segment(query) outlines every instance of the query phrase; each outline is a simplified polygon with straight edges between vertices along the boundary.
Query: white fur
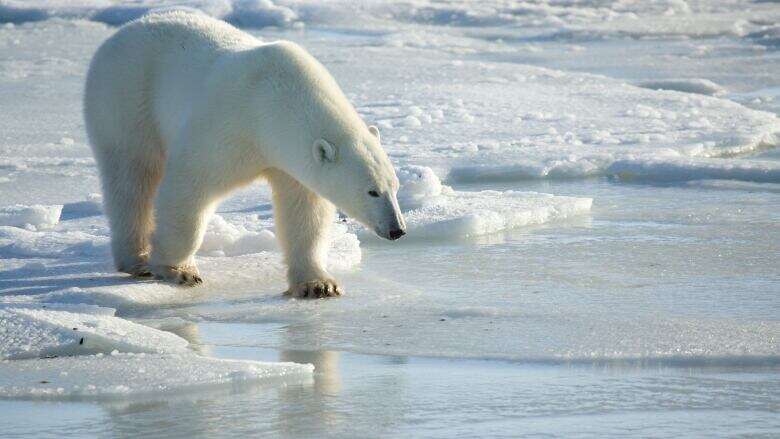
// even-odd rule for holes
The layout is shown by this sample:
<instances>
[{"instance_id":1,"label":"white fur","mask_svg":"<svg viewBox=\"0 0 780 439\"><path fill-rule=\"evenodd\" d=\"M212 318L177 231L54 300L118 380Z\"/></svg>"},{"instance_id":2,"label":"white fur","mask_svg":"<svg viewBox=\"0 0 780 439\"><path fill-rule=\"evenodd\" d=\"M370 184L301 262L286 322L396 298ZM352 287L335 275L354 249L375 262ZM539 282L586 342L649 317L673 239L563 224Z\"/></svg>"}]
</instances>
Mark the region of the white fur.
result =
<instances>
[{"instance_id":1,"label":"white fur","mask_svg":"<svg viewBox=\"0 0 780 439\"><path fill-rule=\"evenodd\" d=\"M335 206L384 236L405 227L396 199L398 182L390 161L380 146L378 131L365 125L326 69L298 45L283 41L266 44L223 22L196 13L178 12L154 13L123 27L100 47L90 66L85 90L85 116L88 133L101 174L106 208L112 231L112 251L118 269L136 275L151 274L188 285L201 282L192 257L202 242L205 224L219 201L235 188L265 176L272 185L278 235L289 266L290 293L297 296L337 295L340 290L324 268L329 224L334 220ZM367 195L372 190L381 194L378 198Z\"/></svg>"}]
</instances>

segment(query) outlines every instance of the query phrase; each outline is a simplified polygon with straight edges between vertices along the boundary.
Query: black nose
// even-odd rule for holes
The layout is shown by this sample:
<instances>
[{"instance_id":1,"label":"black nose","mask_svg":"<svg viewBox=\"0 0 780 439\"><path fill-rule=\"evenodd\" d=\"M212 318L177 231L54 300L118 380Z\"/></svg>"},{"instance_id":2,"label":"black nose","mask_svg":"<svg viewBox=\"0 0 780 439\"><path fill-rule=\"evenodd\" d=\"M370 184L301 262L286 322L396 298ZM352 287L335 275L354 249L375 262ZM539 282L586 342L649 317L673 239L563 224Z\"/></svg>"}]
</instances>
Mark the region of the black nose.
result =
<instances>
[{"instance_id":1,"label":"black nose","mask_svg":"<svg viewBox=\"0 0 780 439\"><path fill-rule=\"evenodd\" d=\"M401 229L395 229L397 230L392 230L389 232L389 236L391 240L396 240L405 235L405 231Z\"/></svg>"}]
</instances>

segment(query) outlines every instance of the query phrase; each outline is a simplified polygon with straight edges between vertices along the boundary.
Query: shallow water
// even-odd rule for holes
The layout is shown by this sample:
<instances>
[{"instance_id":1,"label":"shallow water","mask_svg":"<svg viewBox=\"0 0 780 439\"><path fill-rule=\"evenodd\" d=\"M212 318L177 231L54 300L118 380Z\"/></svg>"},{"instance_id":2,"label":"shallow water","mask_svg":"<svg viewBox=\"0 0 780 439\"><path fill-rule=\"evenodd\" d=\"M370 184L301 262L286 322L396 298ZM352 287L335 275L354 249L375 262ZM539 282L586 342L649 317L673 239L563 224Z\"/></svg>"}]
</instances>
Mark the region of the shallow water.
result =
<instances>
[{"instance_id":1,"label":"shallow water","mask_svg":"<svg viewBox=\"0 0 780 439\"><path fill-rule=\"evenodd\" d=\"M763 188L696 188L687 184L662 186L614 183L603 179L513 184L504 188L547 191L567 195L588 195L596 198L592 213L559 223L454 242L413 242L390 245L377 241L364 242L362 266L355 272L341 274L348 296L328 303L297 303L280 300L273 291L236 291L191 307L166 311L166 316L183 316L209 322L282 323L291 325L287 332L258 331L249 338L237 335L235 339L267 347L315 350L323 347L365 353L513 359L523 361L565 361L604 362L634 358L661 363L675 359L751 364L766 358L776 364L779 278L775 263L780 252L780 194Z\"/></svg>"}]
</instances>

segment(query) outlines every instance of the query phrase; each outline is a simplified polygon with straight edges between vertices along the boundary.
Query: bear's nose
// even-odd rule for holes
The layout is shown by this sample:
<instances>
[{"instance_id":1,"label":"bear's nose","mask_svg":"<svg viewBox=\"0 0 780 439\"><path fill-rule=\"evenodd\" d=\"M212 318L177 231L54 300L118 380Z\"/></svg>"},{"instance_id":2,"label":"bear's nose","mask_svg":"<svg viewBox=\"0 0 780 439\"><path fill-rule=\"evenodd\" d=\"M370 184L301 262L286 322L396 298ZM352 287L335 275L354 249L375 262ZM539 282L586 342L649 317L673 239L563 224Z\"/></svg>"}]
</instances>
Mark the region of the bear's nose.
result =
<instances>
[{"instance_id":1,"label":"bear's nose","mask_svg":"<svg viewBox=\"0 0 780 439\"><path fill-rule=\"evenodd\" d=\"M405 235L405 231L401 229L395 229L397 230L393 230L389 231L389 236L391 240L396 240Z\"/></svg>"}]
</instances>

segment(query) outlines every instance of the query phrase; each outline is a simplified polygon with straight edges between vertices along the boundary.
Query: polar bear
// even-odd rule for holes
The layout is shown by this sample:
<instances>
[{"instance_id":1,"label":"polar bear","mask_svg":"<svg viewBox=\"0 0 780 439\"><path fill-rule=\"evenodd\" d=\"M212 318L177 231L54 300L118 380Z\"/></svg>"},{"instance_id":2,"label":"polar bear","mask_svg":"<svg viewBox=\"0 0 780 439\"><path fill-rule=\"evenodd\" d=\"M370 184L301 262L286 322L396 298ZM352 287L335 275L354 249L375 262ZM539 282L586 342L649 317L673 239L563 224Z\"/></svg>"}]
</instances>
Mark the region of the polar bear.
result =
<instances>
[{"instance_id":1,"label":"polar bear","mask_svg":"<svg viewBox=\"0 0 780 439\"><path fill-rule=\"evenodd\" d=\"M289 294L295 297L339 296L342 291L325 267L329 225L334 221L336 207L385 238L395 240L405 234L405 224L396 199L399 183L389 158L380 145L379 130L364 123L327 70L300 46L286 40L266 44L226 23L195 12L171 11L150 14L122 27L97 50L87 74L84 107L87 132L100 173L106 213L110 222L112 255L118 270L136 276L153 276L187 286L203 282L192 258L202 242L204 227L220 200L234 189L264 177L272 187L276 230L288 267Z\"/></svg>"}]
</instances>

